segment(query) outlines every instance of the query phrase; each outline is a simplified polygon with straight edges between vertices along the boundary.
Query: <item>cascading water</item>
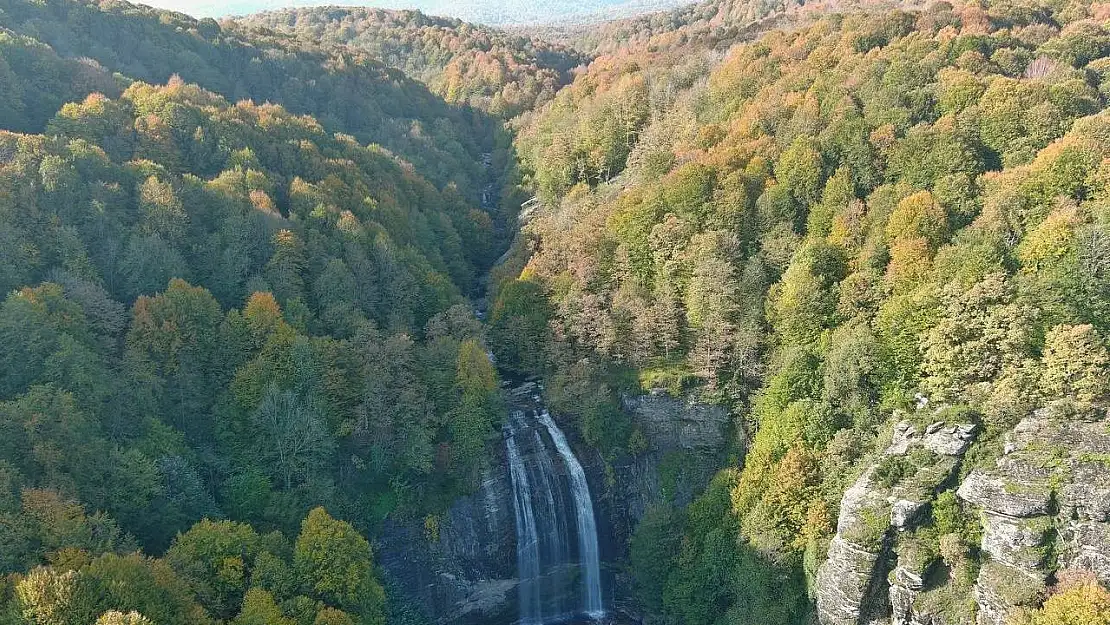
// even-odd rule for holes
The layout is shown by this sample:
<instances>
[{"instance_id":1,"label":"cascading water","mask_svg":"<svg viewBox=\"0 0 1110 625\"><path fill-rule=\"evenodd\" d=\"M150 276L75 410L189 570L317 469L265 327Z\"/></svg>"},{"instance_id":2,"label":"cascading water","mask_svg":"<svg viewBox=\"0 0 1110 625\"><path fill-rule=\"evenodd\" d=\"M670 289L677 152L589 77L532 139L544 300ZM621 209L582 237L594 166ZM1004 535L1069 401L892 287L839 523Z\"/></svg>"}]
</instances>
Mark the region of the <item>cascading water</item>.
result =
<instances>
[{"instance_id":1,"label":"cascading water","mask_svg":"<svg viewBox=\"0 0 1110 625\"><path fill-rule=\"evenodd\" d=\"M539 593L540 589L537 583L524 584L523 580L538 580L540 573L539 545L536 524L532 506L532 492L525 467L514 439L511 435L506 441L507 450L514 493L514 505L517 540L517 559L519 575L522 581L519 588L521 619L527 615L542 613Z\"/></svg>"},{"instance_id":2,"label":"cascading water","mask_svg":"<svg viewBox=\"0 0 1110 625\"><path fill-rule=\"evenodd\" d=\"M582 467L570 448L563 433L554 422L547 411L543 411L538 417L547 429L566 465L570 476L575 507L579 544L579 559L585 569L584 584L584 597L586 613L593 618L599 618L604 615L601 591L600 566L598 542L596 524L588 484Z\"/></svg>"},{"instance_id":3,"label":"cascading water","mask_svg":"<svg viewBox=\"0 0 1110 625\"><path fill-rule=\"evenodd\" d=\"M514 410L506 430L506 445L514 496L520 604L520 622L524 625L546 625L584 616L596 620L604 615L597 532L592 503L584 471L570 448L565 436L547 412L542 410Z\"/></svg>"}]
</instances>

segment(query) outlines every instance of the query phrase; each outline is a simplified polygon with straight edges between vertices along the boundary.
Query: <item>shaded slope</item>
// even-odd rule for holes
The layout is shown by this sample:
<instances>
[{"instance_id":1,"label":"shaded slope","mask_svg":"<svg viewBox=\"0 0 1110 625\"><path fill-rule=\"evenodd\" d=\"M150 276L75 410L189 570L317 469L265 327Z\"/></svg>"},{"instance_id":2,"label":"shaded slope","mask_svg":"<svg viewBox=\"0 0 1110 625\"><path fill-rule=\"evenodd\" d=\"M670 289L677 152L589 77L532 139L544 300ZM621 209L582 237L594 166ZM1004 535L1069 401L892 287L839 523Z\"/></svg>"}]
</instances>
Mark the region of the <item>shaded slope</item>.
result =
<instances>
[{"instance_id":1,"label":"shaded slope","mask_svg":"<svg viewBox=\"0 0 1110 625\"><path fill-rule=\"evenodd\" d=\"M508 34L492 28L468 24L459 20L429 16L418 12L349 7L322 7L285 10L248 16L239 20L245 25L296 35L302 40L347 45L360 50L424 82L449 102L472 105L505 119L545 103L570 79L569 71L583 61L580 55L562 46L557 46L529 37Z\"/></svg>"},{"instance_id":2,"label":"shaded slope","mask_svg":"<svg viewBox=\"0 0 1110 625\"><path fill-rule=\"evenodd\" d=\"M61 0L42 4L4 1L0 15L0 26L47 43L63 58L92 58L109 71L134 79L161 84L175 74L235 101L241 99L279 103L292 112L316 116L328 129L350 133L361 141L379 143L406 159L439 187L453 181L465 195L476 198L485 176L480 165L482 152L492 151L496 126L478 114L446 104L419 83L355 50L315 46L281 37L243 36L233 24L222 27L213 20L196 20L183 15L120 2L95 3L78 0Z\"/></svg>"}]
</instances>

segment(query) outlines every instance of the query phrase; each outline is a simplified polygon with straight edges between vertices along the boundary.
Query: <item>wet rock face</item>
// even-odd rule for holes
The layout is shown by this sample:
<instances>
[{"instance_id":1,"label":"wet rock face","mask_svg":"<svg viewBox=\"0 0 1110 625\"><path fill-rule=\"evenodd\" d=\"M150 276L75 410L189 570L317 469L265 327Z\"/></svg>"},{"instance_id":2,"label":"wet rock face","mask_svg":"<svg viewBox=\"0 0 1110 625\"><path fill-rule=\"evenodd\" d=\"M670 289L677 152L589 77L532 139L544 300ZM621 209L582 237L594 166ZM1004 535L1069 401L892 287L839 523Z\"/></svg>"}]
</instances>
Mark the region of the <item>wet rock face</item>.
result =
<instances>
[{"instance_id":1,"label":"wet rock face","mask_svg":"<svg viewBox=\"0 0 1110 625\"><path fill-rule=\"evenodd\" d=\"M982 550L990 555L990 564L982 568L975 588L979 625L1004 625L1015 607L1035 603L1050 576L1052 559L1061 570L1093 572L1103 583L1110 583L1110 430L1105 422L1060 418L1047 409L1025 419L1007 437L1004 452L993 468L974 470L956 491L959 497L980 510L983 529Z\"/></svg>"},{"instance_id":2,"label":"wet rock face","mask_svg":"<svg viewBox=\"0 0 1110 625\"><path fill-rule=\"evenodd\" d=\"M446 558L458 563L461 570L481 576L492 574L501 579L513 579L515 571L515 534L511 483L498 471L485 479L476 494L459 500L450 508L441 527L438 548Z\"/></svg>"},{"instance_id":3,"label":"wet rock face","mask_svg":"<svg viewBox=\"0 0 1110 625\"><path fill-rule=\"evenodd\" d=\"M495 445L497 456L477 492L457 500L439 521L437 541L426 531L422 519L387 522L377 549L378 560L390 585L435 622L445 625L502 625L518 621L516 542L512 482L503 444ZM648 450L638 456L617 459L608 466L598 453L584 444L573 430L567 428L568 439L585 472L594 500L603 565L626 557L630 536L649 506L665 502L683 507L697 494L721 465L730 417L727 409L667 396L649 395L623 398L624 407L647 438ZM504 391L508 402L515 409L536 409L542 407L543 384L529 381ZM607 592L607 602L623 608L624 582L619 574L611 593Z\"/></svg>"},{"instance_id":4,"label":"wet rock face","mask_svg":"<svg viewBox=\"0 0 1110 625\"><path fill-rule=\"evenodd\" d=\"M379 562L389 582L411 602L441 623L459 625L512 622L516 615L516 587L515 530L512 506L512 487L506 472L495 469L489 473L475 494L457 499L439 523L438 540L428 534L421 520L387 521L377 552Z\"/></svg>"}]
</instances>

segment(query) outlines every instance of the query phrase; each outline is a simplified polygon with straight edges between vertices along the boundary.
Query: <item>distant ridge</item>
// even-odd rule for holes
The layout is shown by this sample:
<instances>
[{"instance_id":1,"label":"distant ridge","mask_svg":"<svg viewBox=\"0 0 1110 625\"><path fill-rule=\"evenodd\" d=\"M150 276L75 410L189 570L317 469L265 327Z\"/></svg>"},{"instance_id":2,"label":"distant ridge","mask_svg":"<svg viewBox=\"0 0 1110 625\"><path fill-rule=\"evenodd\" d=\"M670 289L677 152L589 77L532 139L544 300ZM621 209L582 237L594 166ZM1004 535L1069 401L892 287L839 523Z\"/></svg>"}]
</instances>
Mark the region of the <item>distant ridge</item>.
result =
<instances>
[{"instance_id":1,"label":"distant ridge","mask_svg":"<svg viewBox=\"0 0 1110 625\"><path fill-rule=\"evenodd\" d=\"M631 17L645 13L664 10L691 3L687 0L538 0L531 2L516 0L370 0L349 3L361 7L417 10L432 15L451 17L475 23L493 26L518 26L557 23L587 23ZM163 8L185 12L196 17L244 16L248 14L279 9L318 6L329 3L306 0L203 0L196 2L185 0L152 0L150 4Z\"/></svg>"}]
</instances>

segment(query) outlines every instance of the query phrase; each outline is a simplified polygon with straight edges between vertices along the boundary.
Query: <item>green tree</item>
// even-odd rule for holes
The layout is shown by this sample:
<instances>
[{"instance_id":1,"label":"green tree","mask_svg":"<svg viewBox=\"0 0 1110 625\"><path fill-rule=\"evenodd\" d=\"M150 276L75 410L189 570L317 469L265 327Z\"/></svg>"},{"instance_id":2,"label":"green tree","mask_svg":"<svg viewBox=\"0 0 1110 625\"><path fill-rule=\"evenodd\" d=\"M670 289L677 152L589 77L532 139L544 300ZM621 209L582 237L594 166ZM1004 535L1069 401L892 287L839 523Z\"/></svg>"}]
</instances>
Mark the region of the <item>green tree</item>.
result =
<instances>
[{"instance_id":1,"label":"green tree","mask_svg":"<svg viewBox=\"0 0 1110 625\"><path fill-rule=\"evenodd\" d=\"M484 458L484 445L494 432L501 419L503 408L500 398L498 378L484 347L477 340L469 339L461 344L458 351L457 368L458 405L451 414L449 427L452 439L452 463L461 476L473 483Z\"/></svg>"},{"instance_id":2,"label":"green tree","mask_svg":"<svg viewBox=\"0 0 1110 625\"><path fill-rule=\"evenodd\" d=\"M241 609L238 615L231 621L232 625L296 625L296 620L285 616L281 608L270 593L260 588L253 588L248 591L243 599Z\"/></svg>"},{"instance_id":3,"label":"green tree","mask_svg":"<svg viewBox=\"0 0 1110 625\"><path fill-rule=\"evenodd\" d=\"M97 620L95 625L153 625L151 621L137 611L123 612L113 610L103 613Z\"/></svg>"},{"instance_id":4,"label":"green tree","mask_svg":"<svg viewBox=\"0 0 1110 625\"><path fill-rule=\"evenodd\" d=\"M170 185L151 176L139 186L140 230L146 234L159 236L170 242L178 242L182 240L188 226L188 217L181 202L174 190Z\"/></svg>"},{"instance_id":5,"label":"green tree","mask_svg":"<svg viewBox=\"0 0 1110 625\"><path fill-rule=\"evenodd\" d=\"M282 304L288 306L290 300L297 297L303 296L305 287L303 274L307 261L303 244L300 238L292 230L282 230L275 234L273 239L274 250L273 254L266 266L264 275L275 295Z\"/></svg>"},{"instance_id":6,"label":"green tree","mask_svg":"<svg viewBox=\"0 0 1110 625\"><path fill-rule=\"evenodd\" d=\"M943 240L947 232L947 218L942 208L928 191L922 191L902 199L888 219L886 230L888 238L892 241L899 241L923 238L935 249Z\"/></svg>"},{"instance_id":7,"label":"green tree","mask_svg":"<svg viewBox=\"0 0 1110 625\"><path fill-rule=\"evenodd\" d=\"M821 154L810 139L799 137L784 151L775 165L775 177L793 199L801 215L821 199L822 186L824 182L824 172Z\"/></svg>"},{"instance_id":8,"label":"green tree","mask_svg":"<svg viewBox=\"0 0 1110 625\"><path fill-rule=\"evenodd\" d=\"M136 611L146 616L154 623L170 625L204 625L212 622L205 610L195 602L190 587L165 562L145 557L137 552L127 555L106 554L97 558L80 570L77 595L83 610L77 613L87 622L94 620L96 616L110 610L125 612Z\"/></svg>"},{"instance_id":9,"label":"green tree","mask_svg":"<svg viewBox=\"0 0 1110 625\"><path fill-rule=\"evenodd\" d=\"M501 288L490 315L490 346L495 356L498 367L510 372L520 374L534 374L542 371L545 363L545 355L549 338L548 324L552 313L541 285L533 280L512 280Z\"/></svg>"},{"instance_id":10,"label":"green tree","mask_svg":"<svg viewBox=\"0 0 1110 625\"><path fill-rule=\"evenodd\" d=\"M385 593L375 576L370 544L348 523L334 519L322 508L315 508L304 521L294 547L294 566L297 576L306 592L330 604L358 614L363 625L378 625L384 622Z\"/></svg>"},{"instance_id":11,"label":"green tree","mask_svg":"<svg viewBox=\"0 0 1110 625\"><path fill-rule=\"evenodd\" d=\"M215 617L225 619L230 618L241 603L249 581L249 571L260 548L260 536L248 525L227 521L213 521L205 519L197 523L187 531L177 536L165 556L165 560L181 577L187 581L203 606Z\"/></svg>"},{"instance_id":12,"label":"green tree","mask_svg":"<svg viewBox=\"0 0 1110 625\"><path fill-rule=\"evenodd\" d=\"M334 608L326 607L319 611L312 625L356 625L351 616L340 610Z\"/></svg>"},{"instance_id":13,"label":"green tree","mask_svg":"<svg viewBox=\"0 0 1110 625\"><path fill-rule=\"evenodd\" d=\"M222 361L221 329L224 318L218 302L206 289L174 279L161 295L139 297L133 305L131 326L127 336L127 345L130 355L151 368L153 373L166 382L161 399L163 415L172 425L196 438L211 437L213 396L211 389L221 386L227 374Z\"/></svg>"},{"instance_id":14,"label":"green tree","mask_svg":"<svg viewBox=\"0 0 1110 625\"><path fill-rule=\"evenodd\" d=\"M1091 325L1061 325L1050 329L1046 336L1043 358L1042 390L1049 397L1073 397L1084 404L1103 400L1110 397L1110 355L1101 336Z\"/></svg>"},{"instance_id":15,"label":"green tree","mask_svg":"<svg viewBox=\"0 0 1110 625\"><path fill-rule=\"evenodd\" d=\"M637 525L629 546L630 551L629 560L635 581L636 595L641 604L653 612L660 613L663 608L663 593L669 576L674 569L676 558L681 546L682 536L681 516L679 512L666 505L649 507Z\"/></svg>"},{"instance_id":16,"label":"green tree","mask_svg":"<svg viewBox=\"0 0 1110 625\"><path fill-rule=\"evenodd\" d=\"M1015 299L1012 285L1004 274L993 274L967 290L951 285L944 290L944 314L935 326L922 336L924 387L942 398L957 397L977 383L993 381L1007 366L1016 365L1032 351L1037 323L1036 311Z\"/></svg>"},{"instance_id":17,"label":"green tree","mask_svg":"<svg viewBox=\"0 0 1110 625\"><path fill-rule=\"evenodd\" d=\"M408 335L396 335L382 340L376 336L363 336L363 383L361 402L357 409L356 435L368 442L372 468L385 475L410 473L424 476L433 470L434 449L433 444L435 436L432 409L421 380L414 341Z\"/></svg>"}]
</instances>

